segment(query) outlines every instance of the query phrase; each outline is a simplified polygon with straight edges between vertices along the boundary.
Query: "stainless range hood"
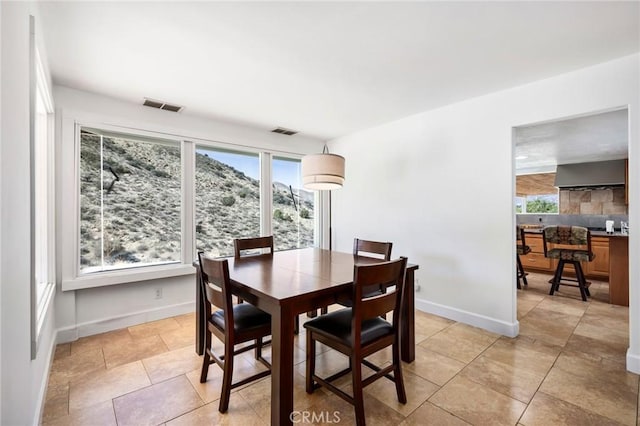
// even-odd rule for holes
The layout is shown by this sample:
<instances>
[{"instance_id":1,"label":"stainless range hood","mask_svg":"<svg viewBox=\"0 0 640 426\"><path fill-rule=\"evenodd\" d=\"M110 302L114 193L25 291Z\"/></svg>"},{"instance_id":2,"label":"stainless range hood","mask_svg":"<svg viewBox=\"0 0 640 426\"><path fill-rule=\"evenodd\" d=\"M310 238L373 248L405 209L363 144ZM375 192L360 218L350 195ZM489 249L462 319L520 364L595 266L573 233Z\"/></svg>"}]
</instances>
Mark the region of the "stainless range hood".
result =
<instances>
[{"instance_id":1,"label":"stainless range hood","mask_svg":"<svg viewBox=\"0 0 640 426\"><path fill-rule=\"evenodd\" d=\"M554 186L561 188L607 186L616 186L625 184L625 160L614 160L610 161L606 161L583 163L559 165L557 166L555 182Z\"/></svg>"}]
</instances>

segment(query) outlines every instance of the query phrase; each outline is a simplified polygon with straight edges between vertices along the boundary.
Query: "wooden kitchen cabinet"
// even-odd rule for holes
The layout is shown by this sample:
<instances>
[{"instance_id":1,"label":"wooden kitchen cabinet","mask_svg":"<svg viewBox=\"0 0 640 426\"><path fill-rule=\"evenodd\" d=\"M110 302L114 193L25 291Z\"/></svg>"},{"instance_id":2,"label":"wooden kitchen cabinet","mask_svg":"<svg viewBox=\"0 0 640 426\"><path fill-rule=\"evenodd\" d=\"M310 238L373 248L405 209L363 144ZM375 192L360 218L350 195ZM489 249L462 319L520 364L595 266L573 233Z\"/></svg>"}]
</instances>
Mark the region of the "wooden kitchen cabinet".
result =
<instances>
[{"instance_id":1,"label":"wooden kitchen cabinet","mask_svg":"<svg viewBox=\"0 0 640 426\"><path fill-rule=\"evenodd\" d=\"M629 295L629 274L628 237L617 234L604 236L592 236L592 249L596 258L591 262L583 262L582 267L587 279L609 281L609 303L628 307ZM525 270L548 273L553 275L558 264L557 260L548 259L544 257L543 239L541 234L533 233L525 233L525 241L532 251L528 255L520 257ZM565 276L575 276L572 266L565 267Z\"/></svg>"},{"instance_id":2,"label":"wooden kitchen cabinet","mask_svg":"<svg viewBox=\"0 0 640 426\"><path fill-rule=\"evenodd\" d=\"M520 257L522 264L525 269L533 269L539 271L551 272L555 271L555 265L552 259L546 258L544 255L543 239L541 234L529 234L528 232L525 236L525 243L531 248L531 252L528 254Z\"/></svg>"},{"instance_id":3,"label":"wooden kitchen cabinet","mask_svg":"<svg viewBox=\"0 0 640 426\"><path fill-rule=\"evenodd\" d=\"M594 261L588 262L583 262L582 265L585 276L589 277L609 279L609 266L610 262L609 255L609 239L601 237L592 237L592 250L595 255Z\"/></svg>"},{"instance_id":4,"label":"wooden kitchen cabinet","mask_svg":"<svg viewBox=\"0 0 640 426\"><path fill-rule=\"evenodd\" d=\"M531 234L527 233L525 237L526 244L532 249L528 255L520 257L525 270L529 269L541 272L547 272L554 273L558 264L558 260L546 258L544 254L543 238L541 234ZM596 257L592 262L583 262L582 267L586 277L596 278L600 280L607 280L609 277L609 241L608 237L592 237L592 249ZM573 267L565 267L565 275L574 275Z\"/></svg>"},{"instance_id":5,"label":"wooden kitchen cabinet","mask_svg":"<svg viewBox=\"0 0 640 426\"><path fill-rule=\"evenodd\" d=\"M623 306L629 306L629 268L628 239L626 236L620 236L616 237L612 237L609 242L610 246L610 266L609 289L610 303Z\"/></svg>"}]
</instances>

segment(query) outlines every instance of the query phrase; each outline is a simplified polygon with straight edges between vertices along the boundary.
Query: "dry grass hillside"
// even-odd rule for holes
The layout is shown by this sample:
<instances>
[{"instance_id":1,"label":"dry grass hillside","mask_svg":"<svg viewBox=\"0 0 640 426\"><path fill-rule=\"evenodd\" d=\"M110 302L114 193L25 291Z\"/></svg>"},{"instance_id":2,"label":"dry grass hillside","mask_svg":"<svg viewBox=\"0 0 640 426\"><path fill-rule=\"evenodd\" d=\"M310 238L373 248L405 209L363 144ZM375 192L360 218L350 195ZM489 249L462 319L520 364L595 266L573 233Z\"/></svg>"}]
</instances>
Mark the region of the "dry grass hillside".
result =
<instances>
[{"instance_id":1,"label":"dry grass hillside","mask_svg":"<svg viewBox=\"0 0 640 426\"><path fill-rule=\"evenodd\" d=\"M179 145L162 144L105 137L102 142L102 160L100 136L82 132L80 177L81 187L80 210L81 218L81 268L86 271L135 264L160 263L180 260L181 229L181 174ZM232 255L233 238L255 236L260 234L259 182L240 171L198 152L196 156L196 248L214 256ZM275 182L273 186L273 232L276 246L278 250L312 245L313 241L313 194Z\"/></svg>"}]
</instances>

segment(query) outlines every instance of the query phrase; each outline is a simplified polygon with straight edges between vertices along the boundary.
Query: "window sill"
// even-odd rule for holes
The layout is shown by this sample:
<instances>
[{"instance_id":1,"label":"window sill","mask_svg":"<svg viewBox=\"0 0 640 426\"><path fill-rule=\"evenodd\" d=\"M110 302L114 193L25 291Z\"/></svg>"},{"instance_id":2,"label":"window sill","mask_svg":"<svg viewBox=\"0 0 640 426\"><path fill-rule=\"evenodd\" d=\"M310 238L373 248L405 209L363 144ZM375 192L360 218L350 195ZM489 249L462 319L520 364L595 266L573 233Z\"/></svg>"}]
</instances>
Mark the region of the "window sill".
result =
<instances>
[{"instance_id":1,"label":"window sill","mask_svg":"<svg viewBox=\"0 0 640 426\"><path fill-rule=\"evenodd\" d=\"M127 283L179 276L195 274L195 268L191 265L180 264L178 265L171 265L134 269L121 270L112 272L98 273L82 276L62 281L62 291L68 291L99 287Z\"/></svg>"}]
</instances>

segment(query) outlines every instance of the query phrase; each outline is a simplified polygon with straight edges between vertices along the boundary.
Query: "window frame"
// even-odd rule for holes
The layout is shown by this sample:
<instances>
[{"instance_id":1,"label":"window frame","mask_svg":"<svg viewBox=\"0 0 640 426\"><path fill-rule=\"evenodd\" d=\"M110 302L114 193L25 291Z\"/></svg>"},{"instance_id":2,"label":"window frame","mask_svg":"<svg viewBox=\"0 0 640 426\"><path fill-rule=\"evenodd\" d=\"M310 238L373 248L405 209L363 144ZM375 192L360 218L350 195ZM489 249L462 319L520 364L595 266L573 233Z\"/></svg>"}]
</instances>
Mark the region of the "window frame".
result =
<instances>
[{"instance_id":1,"label":"window frame","mask_svg":"<svg viewBox=\"0 0 640 426\"><path fill-rule=\"evenodd\" d=\"M272 155L300 160L304 154L245 145L228 143L183 135L164 130L149 130L153 125L141 130L139 126L123 126L112 121L108 123L92 114L76 113L62 118L62 136L73 134L73 169L67 178L73 180L72 208L74 215L70 218L63 218L65 228L70 227L72 241L65 245L74 256L63 264L62 291L75 290L163 278L191 275L195 273L192 263L196 256L195 217L195 164L197 147L225 150L258 155L260 164L260 235L270 235L272 219L271 162ZM135 136L172 140L181 142L182 167L181 186L181 223L181 260L180 264L139 266L117 270L80 274L80 182L79 178L80 156L80 127L85 127ZM326 212L314 218L314 246L322 246L323 237L317 232L323 230L322 223L326 223ZM322 208L323 195L315 192L316 209L320 212Z\"/></svg>"},{"instance_id":2,"label":"window frame","mask_svg":"<svg viewBox=\"0 0 640 426\"><path fill-rule=\"evenodd\" d=\"M54 103L45 67L35 41L34 29L35 21L33 15L30 19L31 34L30 43L30 91L29 108L30 122L29 141L30 159L29 163L30 187L30 268L30 313L31 359L36 359L41 333L49 307L54 298L56 274L55 265L55 143L54 134ZM35 124L41 120L41 127ZM44 167L44 173L38 173L38 168L41 172ZM42 108L40 112L39 103Z\"/></svg>"},{"instance_id":3,"label":"window frame","mask_svg":"<svg viewBox=\"0 0 640 426\"><path fill-rule=\"evenodd\" d=\"M515 196L516 201L519 198L523 199L522 212L516 214L528 214L532 215L549 214L560 214L560 196L559 191L555 194L535 194L520 196L521 197ZM527 211L527 205L529 201L529 197L546 197L548 196L554 196L557 198L556 203L558 210L557 212L531 212ZM515 207L517 208L517 204Z\"/></svg>"},{"instance_id":4,"label":"window frame","mask_svg":"<svg viewBox=\"0 0 640 426\"><path fill-rule=\"evenodd\" d=\"M154 135L146 133L124 132L105 128L111 126L103 126L96 128L82 124L77 123L76 128L76 134L78 150L78 157L77 170L80 171L81 151L81 131L84 129L102 137L117 138L137 142L156 144L160 145L164 144L178 147L180 151L181 176L180 177L181 202L180 207L180 242L181 246L180 255L178 260L150 265L143 265L133 264L129 266L117 268L106 268L100 271L82 271L80 260L81 249L80 240L80 231L76 239L77 247L76 256L78 260L75 273L79 277L83 277L95 274L108 274L108 273L154 266L163 267L175 266L186 262L183 247L185 234L188 230L185 221L184 207L185 203L184 190L185 186L184 177L184 167L186 162L184 158L184 141L179 138L169 138L168 135ZM80 218L80 185L78 187L78 218ZM77 226L80 226L80 219Z\"/></svg>"}]
</instances>

